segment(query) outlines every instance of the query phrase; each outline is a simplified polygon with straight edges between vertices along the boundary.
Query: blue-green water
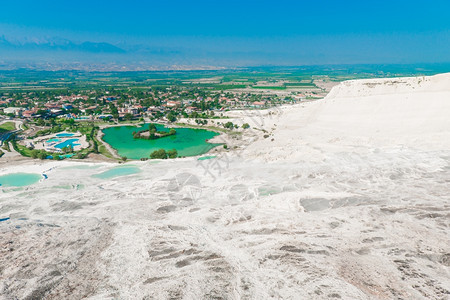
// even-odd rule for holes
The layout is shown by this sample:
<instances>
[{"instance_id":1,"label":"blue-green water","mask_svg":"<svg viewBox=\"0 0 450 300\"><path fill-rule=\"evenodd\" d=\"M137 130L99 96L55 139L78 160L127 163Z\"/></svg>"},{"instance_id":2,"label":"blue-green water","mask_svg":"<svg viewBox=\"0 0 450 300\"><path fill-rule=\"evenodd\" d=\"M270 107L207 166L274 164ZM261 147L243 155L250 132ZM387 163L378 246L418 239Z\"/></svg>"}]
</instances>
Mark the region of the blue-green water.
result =
<instances>
[{"instance_id":1,"label":"blue-green water","mask_svg":"<svg viewBox=\"0 0 450 300\"><path fill-rule=\"evenodd\" d=\"M212 159L216 158L216 156L204 156L197 159L200 161L205 160Z\"/></svg>"},{"instance_id":2,"label":"blue-green water","mask_svg":"<svg viewBox=\"0 0 450 300\"><path fill-rule=\"evenodd\" d=\"M74 133L59 133L55 135L58 137L70 137L74 135Z\"/></svg>"},{"instance_id":3,"label":"blue-green water","mask_svg":"<svg viewBox=\"0 0 450 300\"><path fill-rule=\"evenodd\" d=\"M83 170L96 169L101 167L101 165L73 165L75 166L71 166L59 168L62 170Z\"/></svg>"},{"instance_id":4,"label":"blue-green water","mask_svg":"<svg viewBox=\"0 0 450 300\"><path fill-rule=\"evenodd\" d=\"M131 166L124 166L116 167L104 172L93 175L91 177L103 179L108 179L121 176L125 176L135 174L141 172L141 171L138 167L130 165Z\"/></svg>"},{"instance_id":5,"label":"blue-green water","mask_svg":"<svg viewBox=\"0 0 450 300\"><path fill-rule=\"evenodd\" d=\"M73 152L72 154L71 152L70 154L58 155L60 159L70 158L74 156ZM53 159L54 157L53 155L49 155L45 158L48 159Z\"/></svg>"},{"instance_id":6,"label":"blue-green water","mask_svg":"<svg viewBox=\"0 0 450 300\"><path fill-rule=\"evenodd\" d=\"M48 140L47 139L46 143L59 142L62 140L58 138L53 138Z\"/></svg>"},{"instance_id":7,"label":"blue-green water","mask_svg":"<svg viewBox=\"0 0 450 300\"><path fill-rule=\"evenodd\" d=\"M79 141L79 139L69 139L65 140L65 141L54 146L56 148L61 149L65 147L68 147L69 145L73 147L78 146L76 145L81 145L79 144L75 143Z\"/></svg>"},{"instance_id":8,"label":"blue-green water","mask_svg":"<svg viewBox=\"0 0 450 300\"><path fill-rule=\"evenodd\" d=\"M148 158L152 152L161 148L167 150L176 149L178 152L178 156L194 156L203 154L207 152L211 149L219 145L206 142L218 134L218 133L202 129L182 128L175 128L177 132L176 135L166 137L154 140L134 139L132 133L135 131L140 131L148 128L148 123L139 127L131 126L126 126L110 127L103 130L104 134L103 140L108 143L117 150L120 156L125 156L130 159ZM156 125L158 130L168 131L169 129L161 125Z\"/></svg>"},{"instance_id":9,"label":"blue-green water","mask_svg":"<svg viewBox=\"0 0 450 300\"><path fill-rule=\"evenodd\" d=\"M8 174L1 176L0 177L0 185L4 187L18 187L27 186L33 184L37 182L42 178L41 175L33 173L10 173L12 174Z\"/></svg>"}]
</instances>

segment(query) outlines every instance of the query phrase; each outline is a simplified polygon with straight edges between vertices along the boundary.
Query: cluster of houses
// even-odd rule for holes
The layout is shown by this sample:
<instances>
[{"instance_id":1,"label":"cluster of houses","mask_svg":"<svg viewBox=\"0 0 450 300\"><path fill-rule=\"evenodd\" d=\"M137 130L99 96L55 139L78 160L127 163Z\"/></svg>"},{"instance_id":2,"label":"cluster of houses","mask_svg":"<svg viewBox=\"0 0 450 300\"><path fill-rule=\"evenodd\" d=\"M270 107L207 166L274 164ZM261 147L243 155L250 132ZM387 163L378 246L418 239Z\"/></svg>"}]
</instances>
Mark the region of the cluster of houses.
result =
<instances>
[{"instance_id":1,"label":"cluster of houses","mask_svg":"<svg viewBox=\"0 0 450 300\"><path fill-rule=\"evenodd\" d=\"M10 103L14 100L10 97L0 97L0 110L5 114L28 119L46 117L63 117L79 121L84 120L103 119L112 117L111 105L116 106L119 119L131 116L135 118L140 117L151 117L164 115L169 111L184 112L188 114L208 109L218 111L228 109L263 108L271 106L274 100L280 102L284 101L297 102L303 100L312 95L296 94L291 97L282 99L275 95L258 95L242 92L210 92L207 96L194 93L189 94L185 91L176 91L169 90L150 92L145 96L157 100L158 105L145 105L145 100L129 94L92 96L78 94L57 96L52 100L43 103L26 95L19 100L14 101L15 106L11 107Z\"/></svg>"}]
</instances>

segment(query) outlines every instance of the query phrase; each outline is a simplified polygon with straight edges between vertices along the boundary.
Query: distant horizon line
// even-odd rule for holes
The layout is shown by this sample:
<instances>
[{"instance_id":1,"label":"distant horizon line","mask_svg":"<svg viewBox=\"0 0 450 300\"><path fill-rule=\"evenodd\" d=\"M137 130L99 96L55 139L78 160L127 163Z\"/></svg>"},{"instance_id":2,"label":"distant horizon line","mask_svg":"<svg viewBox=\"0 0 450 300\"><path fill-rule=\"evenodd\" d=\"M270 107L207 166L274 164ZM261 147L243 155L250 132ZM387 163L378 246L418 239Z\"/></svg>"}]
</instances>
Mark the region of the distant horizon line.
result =
<instances>
[{"instance_id":1,"label":"distant horizon line","mask_svg":"<svg viewBox=\"0 0 450 300\"><path fill-rule=\"evenodd\" d=\"M337 68L342 67L373 67L377 66L388 67L413 67L418 68L430 66L443 67L448 67L448 71L443 72L450 72L450 61L446 62L430 62L408 63L328 63L320 64L278 65L263 64L259 65L226 66L186 65L151 66L152 65L139 67L133 64L128 64L118 63L115 69L110 67L115 63L101 63L97 64L77 62L58 63L40 62L35 62L21 63L35 66L15 66L11 61L3 66L0 60L0 72L9 71L40 71L55 72L62 71L97 72L97 73L106 72L166 72L173 71L178 72L201 71L226 71L265 68L272 68L276 69L287 68L316 68L320 67L324 68L329 67ZM88 70L84 68L78 68L66 65L77 65L86 67L91 66L93 70ZM135 69L122 69L128 65ZM434 71L432 70L416 70L419 71ZM44 68L40 65L46 65L47 68Z\"/></svg>"}]
</instances>

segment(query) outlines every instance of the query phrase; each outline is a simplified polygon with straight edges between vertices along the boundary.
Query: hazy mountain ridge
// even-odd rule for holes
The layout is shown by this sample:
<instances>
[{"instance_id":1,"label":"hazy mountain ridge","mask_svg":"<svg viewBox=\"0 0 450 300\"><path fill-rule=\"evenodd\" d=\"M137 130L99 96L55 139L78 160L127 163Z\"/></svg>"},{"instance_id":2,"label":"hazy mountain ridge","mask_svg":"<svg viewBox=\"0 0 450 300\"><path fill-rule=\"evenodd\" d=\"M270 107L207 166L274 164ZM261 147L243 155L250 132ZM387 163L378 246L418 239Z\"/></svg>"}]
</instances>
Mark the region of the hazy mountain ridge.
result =
<instances>
[{"instance_id":1,"label":"hazy mountain ridge","mask_svg":"<svg viewBox=\"0 0 450 300\"><path fill-rule=\"evenodd\" d=\"M0 36L0 50L12 50L16 51L25 50L50 51L77 51L91 53L126 53L127 51L121 48L109 43L105 42L94 42L86 41L79 43L74 42L70 40L59 38L54 38L46 39L39 41L12 41L8 39L4 36Z\"/></svg>"},{"instance_id":2,"label":"hazy mountain ridge","mask_svg":"<svg viewBox=\"0 0 450 300\"><path fill-rule=\"evenodd\" d=\"M319 53L315 54L315 59L306 63L306 57L301 53L295 53L289 50L284 53L274 53L269 49L251 49L236 51L219 48L202 49L201 45L182 46L182 44L170 45L159 44L155 41L147 41L152 44L132 43L128 41L122 41L116 44L103 41L76 41L64 38L53 37L47 38L24 38L20 39L10 36L0 35L0 70L12 70L24 68L36 70L73 70L96 71L132 71L155 70L204 70L243 67L274 66L298 66L349 65L344 63L331 63ZM417 66L409 64L415 71L411 75L421 74L431 75L450 71L448 63L431 64L427 63L422 63ZM365 63L362 65L378 65L382 70L386 69L386 63ZM351 65L359 65L362 63L354 62ZM427 72L430 68L434 72ZM424 72L419 72L421 67Z\"/></svg>"}]
</instances>

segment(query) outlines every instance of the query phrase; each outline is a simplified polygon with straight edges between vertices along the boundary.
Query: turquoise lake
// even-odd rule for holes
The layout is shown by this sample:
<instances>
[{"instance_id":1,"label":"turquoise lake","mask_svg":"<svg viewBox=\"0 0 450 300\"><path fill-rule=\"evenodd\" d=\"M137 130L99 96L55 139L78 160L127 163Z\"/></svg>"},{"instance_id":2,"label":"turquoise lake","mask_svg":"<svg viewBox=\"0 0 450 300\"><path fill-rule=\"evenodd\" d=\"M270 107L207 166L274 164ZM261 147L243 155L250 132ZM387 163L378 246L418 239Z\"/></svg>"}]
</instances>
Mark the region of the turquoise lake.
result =
<instances>
[{"instance_id":1,"label":"turquoise lake","mask_svg":"<svg viewBox=\"0 0 450 300\"><path fill-rule=\"evenodd\" d=\"M125 156L130 159L148 158L153 151L160 149L170 150L175 148L178 152L178 156L194 156L203 154L221 144L213 144L206 141L219 134L218 133L202 129L182 128L175 128L177 132L175 136L169 136L154 140L136 139L133 138L133 132L148 129L148 123L140 126L126 126L110 127L103 130L104 135L102 139L116 149L120 156ZM169 129L161 125L156 125L158 131L169 131Z\"/></svg>"},{"instance_id":2,"label":"turquoise lake","mask_svg":"<svg viewBox=\"0 0 450 300\"><path fill-rule=\"evenodd\" d=\"M18 187L27 186L35 183L42 179L42 176L38 174L32 173L10 173L12 174L8 174L1 176L0 177L0 185L3 187Z\"/></svg>"}]
</instances>

